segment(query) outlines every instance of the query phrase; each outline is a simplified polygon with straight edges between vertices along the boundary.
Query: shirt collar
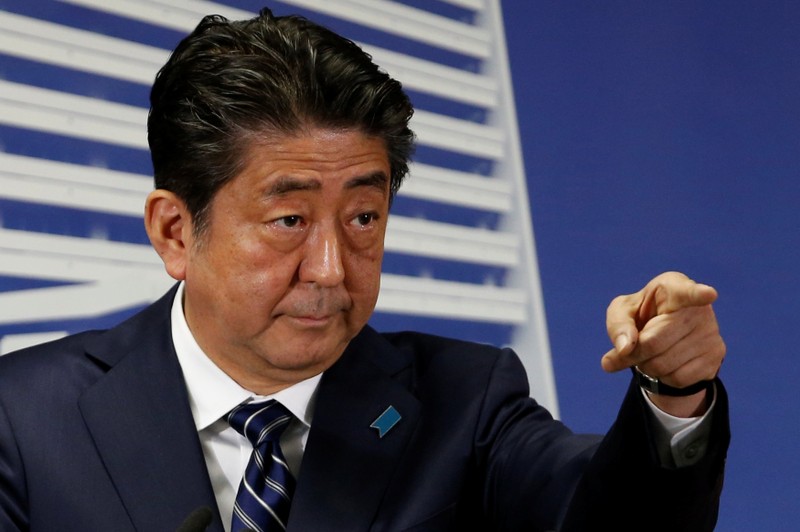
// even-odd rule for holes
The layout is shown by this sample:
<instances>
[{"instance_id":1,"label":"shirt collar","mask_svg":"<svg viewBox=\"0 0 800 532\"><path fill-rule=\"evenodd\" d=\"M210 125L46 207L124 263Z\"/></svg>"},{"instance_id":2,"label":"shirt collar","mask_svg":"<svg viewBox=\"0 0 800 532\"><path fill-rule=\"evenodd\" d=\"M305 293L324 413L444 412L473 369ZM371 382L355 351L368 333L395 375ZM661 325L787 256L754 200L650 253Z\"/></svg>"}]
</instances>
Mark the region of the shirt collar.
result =
<instances>
[{"instance_id":1,"label":"shirt collar","mask_svg":"<svg viewBox=\"0 0 800 532\"><path fill-rule=\"evenodd\" d=\"M297 419L307 426L311 424L316 394L321 374L299 382L270 396L261 396L242 387L213 362L202 350L191 333L183 312L183 301L184 283L181 282L173 301L171 312L171 328L173 343L184 377L188 392L193 417L198 431L205 429L221 418L237 405L250 399L257 401L275 399L288 409Z\"/></svg>"}]
</instances>

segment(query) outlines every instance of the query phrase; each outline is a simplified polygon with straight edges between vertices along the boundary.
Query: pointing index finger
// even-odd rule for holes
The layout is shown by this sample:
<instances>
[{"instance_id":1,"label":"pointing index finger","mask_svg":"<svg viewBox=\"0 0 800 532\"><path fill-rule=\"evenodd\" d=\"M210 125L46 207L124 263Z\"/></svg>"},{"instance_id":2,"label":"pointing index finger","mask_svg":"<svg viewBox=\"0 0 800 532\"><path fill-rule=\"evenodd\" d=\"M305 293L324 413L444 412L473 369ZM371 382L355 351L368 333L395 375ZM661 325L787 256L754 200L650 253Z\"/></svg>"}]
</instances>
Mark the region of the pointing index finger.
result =
<instances>
[{"instance_id":1,"label":"pointing index finger","mask_svg":"<svg viewBox=\"0 0 800 532\"><path fill-rule=\"evenodd\" d=\"M715 289L708 285L697 283L683 274L676 272L667 272L656 277L643 289L644 295L638 314L639 327L643 326L648 320L655 316L670 313L691 306L701 306L713 303L717 297L717 293Z\"/></svg>"}]
</instances>

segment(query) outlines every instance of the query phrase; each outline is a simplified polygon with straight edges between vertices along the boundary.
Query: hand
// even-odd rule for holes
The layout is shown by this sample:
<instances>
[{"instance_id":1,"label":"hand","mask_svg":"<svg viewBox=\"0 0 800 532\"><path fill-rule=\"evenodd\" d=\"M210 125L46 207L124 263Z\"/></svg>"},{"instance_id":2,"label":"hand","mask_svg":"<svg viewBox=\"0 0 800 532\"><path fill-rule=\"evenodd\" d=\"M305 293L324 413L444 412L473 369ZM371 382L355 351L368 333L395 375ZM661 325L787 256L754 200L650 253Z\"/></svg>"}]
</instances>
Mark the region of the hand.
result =
<instances>
[{"instance_id":1,"label":"hand","mask_svg":"<svg viewBox=\"0 0 800 532\"><path fill-rule=\"evenodd\" d=\"M726 351L711 304L717 299L717 292L712 287L697 283L679 272L667 272L656 277L637 293L616 297L607 309L607 331L615 347L603 356L601 363L604 371L613 372L637 365L641 371L671 386L682 388L703 380L711 380L718 374ZM705 411L705 390L697 394L685 397L650 396L656 406L668 413L681 417L698 415Z\"/></svg>"}]
</instances>

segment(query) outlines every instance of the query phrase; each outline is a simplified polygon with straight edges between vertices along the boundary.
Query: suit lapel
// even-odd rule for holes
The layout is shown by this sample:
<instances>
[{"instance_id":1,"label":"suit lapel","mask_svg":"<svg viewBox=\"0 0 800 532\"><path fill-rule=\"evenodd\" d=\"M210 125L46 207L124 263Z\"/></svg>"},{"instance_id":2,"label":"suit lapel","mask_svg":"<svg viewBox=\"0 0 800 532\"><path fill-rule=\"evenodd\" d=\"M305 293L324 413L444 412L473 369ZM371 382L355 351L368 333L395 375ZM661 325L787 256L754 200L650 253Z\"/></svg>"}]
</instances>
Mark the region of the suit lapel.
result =
<instances>
[{"instance_id":1,"label":"suit lapel","mask_svg":"<svg viewBox=\"0 0 800 532\"><path fill-rule=\"evenodd\" d=\"M190 513L203 505L211 508L215 517L208 531L219 532L223 530L191 412L183 377L171 342L169 310L174 291L132 319L96 339L86 350L97 363L108 367L107 373L80 398L80 409L103 462L134 525L137 530L171 530L177 528ZM317 394L315 412L290 517L289 531L365 530L370 527L401 455L416 428L421 406L402 381L410 364L406 357L368 327L350 345L338 362L324 374ZM370 426L391 406L402 418L380 437L379 430Z\"/></svg>"},{"instance_id":2,"label":"suit lapel","mask_svg":"<svg viewBox=\"0 0 800 532\"><path fill-rule=\"evenodd\" d=\"M289 531L367 530L372 522L400 457L416 427L420 409L418 401L401 381L408 364L406 358L375 332L367 327L350 345L339 361L325 373L319 387L312 426L303 460L289 523ZM386 431L383 437L371 426L390 406L402 417L396 424L380 423Z\"/></svg>"},{"instance_id":3,"label":"suit lapel","mask_svg":"<svg viewBox=\"0 0 800 532\"><path fill-rule=\"evenodd\" d=\"M89 348L89 354L110 367L108 372L80 398L80 408L98 451L137 530L175 530L191 512L202 506L210 507L216 517L210 530L222 530L202 451L193 421L183 378L170 336L169 312L173 291L140 315L110 331Z\"/></svg>"}]
</instances>

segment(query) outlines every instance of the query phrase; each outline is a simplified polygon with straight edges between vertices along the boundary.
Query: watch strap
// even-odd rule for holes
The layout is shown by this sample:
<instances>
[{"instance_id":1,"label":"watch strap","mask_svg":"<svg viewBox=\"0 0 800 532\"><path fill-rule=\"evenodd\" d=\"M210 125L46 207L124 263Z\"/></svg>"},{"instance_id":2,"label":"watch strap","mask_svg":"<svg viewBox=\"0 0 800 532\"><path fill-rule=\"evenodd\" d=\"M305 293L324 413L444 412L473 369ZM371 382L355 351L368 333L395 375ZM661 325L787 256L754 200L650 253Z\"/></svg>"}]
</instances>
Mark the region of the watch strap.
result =
<instances>
[{"instance_id":1,"label":"watch strap","mask_svg":"<svg viewBox=\"0 0 800 532\"><path fill-rule=\"evenodd\" d=\"M640 370L636 365L631 368L638 385L643 389L653 394L680 397L693 395L701 391L710 389L713 385L713 381L700 381L687 387L679 388L668 385L662 382L657 378L649 376Z\"/></svg>"}]
</instances>

